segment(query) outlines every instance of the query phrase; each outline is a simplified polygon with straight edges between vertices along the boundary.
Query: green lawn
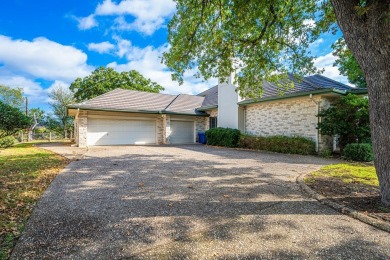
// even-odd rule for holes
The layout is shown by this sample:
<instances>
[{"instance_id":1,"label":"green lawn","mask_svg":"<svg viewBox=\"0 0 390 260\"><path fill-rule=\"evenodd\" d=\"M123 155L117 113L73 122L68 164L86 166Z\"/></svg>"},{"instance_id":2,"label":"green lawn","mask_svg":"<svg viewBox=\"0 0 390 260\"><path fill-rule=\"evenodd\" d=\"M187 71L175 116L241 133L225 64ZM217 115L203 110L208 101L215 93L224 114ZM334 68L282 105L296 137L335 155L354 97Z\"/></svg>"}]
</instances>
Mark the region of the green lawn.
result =
<instances>
[{"instance_id":1,"label":"green lawn","mask_svg":"<svg viewBox=\"0 0 390 260\"><path fill-rule=\"evenodd\" d=\"M22 230L25 223L32 211L36 202L60 170L68 164L68 160L58 155L40 148L35 147L29 143L22 143L6 149L0 150L0 259L8 259L9 254Z\"/></svg>"},{"instance_id":2,"label":"green lawn","mask_svg":"<svg viewBox=\"0 0 390 260\"><path fill-rule=\"evenodd\" d=\"M343 163L341 164L335 164L326 166L322 168L318 171L311 173L311 176L316 177L334 177L340 180L345 183L360 183L373 186L379 186L378 178L377 177L374 166L366 164L358 163ZM310 182L310 179L305 179L309 182Z\"/></svg>"}]
</instances>

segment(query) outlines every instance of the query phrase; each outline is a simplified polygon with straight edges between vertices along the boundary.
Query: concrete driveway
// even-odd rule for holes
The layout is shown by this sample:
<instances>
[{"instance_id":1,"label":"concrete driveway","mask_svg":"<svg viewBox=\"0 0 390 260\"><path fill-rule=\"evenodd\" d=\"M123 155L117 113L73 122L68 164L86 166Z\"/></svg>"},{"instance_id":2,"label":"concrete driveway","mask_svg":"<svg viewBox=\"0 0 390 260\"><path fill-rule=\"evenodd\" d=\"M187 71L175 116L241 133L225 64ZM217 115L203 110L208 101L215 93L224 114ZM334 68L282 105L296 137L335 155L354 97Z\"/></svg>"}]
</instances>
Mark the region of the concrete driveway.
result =
<instances>
[{"instance_id":1,"label":"concrete driveway","mask_svg":"<svg viewBox=\"0 0 390 260\"><path fill-rule=\"evenodd\" d=\"M364 259L390 259L390 234L341 214L305 196L294 181L301 172L310 172L334 161L308 156L287 155L209 147L200 145L183 146L124 146L91 148L84 154L84 158L73 162L55 179L36 207L12 255L12 259L117 259L121 258L144 259ZM60 153L61 148L46 147ZM74 154L66 150L67 155Z\"/></svg>"}]
</instances>

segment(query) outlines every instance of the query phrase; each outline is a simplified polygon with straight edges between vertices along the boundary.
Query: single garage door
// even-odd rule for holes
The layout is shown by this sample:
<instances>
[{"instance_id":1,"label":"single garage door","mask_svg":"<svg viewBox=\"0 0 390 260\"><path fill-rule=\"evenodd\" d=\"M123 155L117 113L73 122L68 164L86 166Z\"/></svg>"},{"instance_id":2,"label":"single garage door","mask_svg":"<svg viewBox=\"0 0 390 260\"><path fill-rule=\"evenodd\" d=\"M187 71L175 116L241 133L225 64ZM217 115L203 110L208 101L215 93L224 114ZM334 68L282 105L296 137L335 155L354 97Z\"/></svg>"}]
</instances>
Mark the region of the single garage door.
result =
<instances>
[{"instance_id":1,"label":"single garage door","mask_svg":"<svg viewBox=\"0 0 390 260\"><path fill-rule=\"evenodd\" d=\"M171 132L170 137L170 143L173 144L177 144L194 143L194 122L192 121L185 121L171 120L170 123Z\"/></svg>"},{"instance_id":2,"label":"single garage door","mask_svg":"<svg viewBox=\"0 0 390 260\"><path fill-rule=\"evenodd\" d=\"M153 120L138 120L106 119L88 118L87 135L87 143L89 146L98 145L114 145L137 144L156 144L156 122Z\"/></svg>"}]
</instances>

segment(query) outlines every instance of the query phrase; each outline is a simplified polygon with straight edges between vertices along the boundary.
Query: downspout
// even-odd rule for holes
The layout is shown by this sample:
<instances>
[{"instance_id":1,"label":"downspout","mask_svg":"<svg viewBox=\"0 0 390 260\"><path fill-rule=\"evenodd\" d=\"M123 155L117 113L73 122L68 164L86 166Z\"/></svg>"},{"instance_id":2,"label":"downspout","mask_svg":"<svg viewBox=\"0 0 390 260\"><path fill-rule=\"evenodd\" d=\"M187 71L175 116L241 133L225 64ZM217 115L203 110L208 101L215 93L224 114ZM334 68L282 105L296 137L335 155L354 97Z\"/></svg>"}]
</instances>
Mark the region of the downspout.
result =
<instances>
[{"instance_id":1,"label":"downspout","mask_svg":"<svg viewBox=\"0 0 390 260\"><path fill-rule=\"evenodd\" d=\"M317 122L316 135L316 143L315 141L316 149L315 147L317 154L319 151L319 132L318 125L320 122L320 118L321 117L317 116ZM317 115L320 113L320 102L316 102L313 98L313 95L311 94L310 93L309 97L311 101L315 104L316 104L317 108Z\"/></svg>"}]
</instances>

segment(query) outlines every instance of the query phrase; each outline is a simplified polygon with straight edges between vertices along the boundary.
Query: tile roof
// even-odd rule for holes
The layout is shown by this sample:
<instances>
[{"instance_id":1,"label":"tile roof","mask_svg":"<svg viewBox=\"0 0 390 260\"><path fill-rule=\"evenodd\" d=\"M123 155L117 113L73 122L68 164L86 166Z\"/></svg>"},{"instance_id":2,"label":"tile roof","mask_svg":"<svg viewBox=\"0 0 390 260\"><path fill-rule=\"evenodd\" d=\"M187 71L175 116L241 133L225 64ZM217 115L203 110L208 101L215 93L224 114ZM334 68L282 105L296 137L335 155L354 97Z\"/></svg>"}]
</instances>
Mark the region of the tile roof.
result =
<instances>
[{"instance_id":1,"label":"tile roof","mask_svg":"<svg viewBox=\"0 0 390 260\"><path fill-rule=\"evenodd\" d=\"M165 108L165 111L176 113L189 114L197 114L196 108L197 108L201 107L203 102L205 98L204 97L189 95L183 94L179 94L174 100L174 101Z\"/></svg>"},{"instance_id":2,"label":"tile roof","mask_svg":"<svg viewBox=\"0 0 390 260\"><path fill-rule=\"evenodd\" d=\"M272 83L265 81L263 83L263 94L260 98L254 99L248 99L241 101L246 103L251 100L259 100L268 98L279 97L290 94L309 93L314 91L325 90L336 90L342 92L353 92L357 90L366 90L353 87L349 86L345 84L338 82L324 76L317 74L305 77L300 80L296 79L293 75L289 74L289 79L294 82L294 87L290 89L284 89L279 87Z\"/></svg>"},{"instance_id":3,"label":"tile roof","mask_svg":"<svg viewBox=\"0 0 390 260\"><path fill-rule=\"evenodd\" d=\"M121 89L116 89L87 101L78 104L70 105L69 108L74 108L98 110L125 111L129 112L160 113L174 113L190 115L205 115L203 111L209 108L218 106L218 85L196 95L185 95L187 94L173 95ZM247 99L239 103L250 103L259 101L263 99L281 97L280 92L284 95L302 94L316 91L327 90L331 91L336 90L342 92L363 92L367 89L360 89L343 84L318 74L302 78L302 80L298 80L290 74L289 77L294 83L294 88L286 90L279 88L274 84L264 81L264 91L262 97L255 99Z\"/></svg>"},{"instance_id":4,"label":"tile roof","mask_svg":"<svg viewBox=\"0 0 390 260\"><path fill-rule=\"evenodd\" d=\"M116 89L81 103L70 105L69 108L74 108L98 110L125 111L129 112L170 113L175 113L193 115L202 115L205 113L195 110L203 104L204 97L180 94L181 95L174 95L137 91L121 89Z\"/></svg>"},{"instance_id":5,"label":"tile roof","mask_svg":"<svg viewBox=\"0 0 390 260\"><path fill-rule=\"evenodd\" d=\"M198 96L204 97L204 100L201 107L211 107L218 106L218 85L215 86L207 90L202 92L197 95Z\"/></svg>"}]
</instances>

